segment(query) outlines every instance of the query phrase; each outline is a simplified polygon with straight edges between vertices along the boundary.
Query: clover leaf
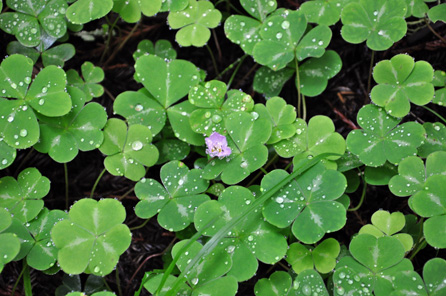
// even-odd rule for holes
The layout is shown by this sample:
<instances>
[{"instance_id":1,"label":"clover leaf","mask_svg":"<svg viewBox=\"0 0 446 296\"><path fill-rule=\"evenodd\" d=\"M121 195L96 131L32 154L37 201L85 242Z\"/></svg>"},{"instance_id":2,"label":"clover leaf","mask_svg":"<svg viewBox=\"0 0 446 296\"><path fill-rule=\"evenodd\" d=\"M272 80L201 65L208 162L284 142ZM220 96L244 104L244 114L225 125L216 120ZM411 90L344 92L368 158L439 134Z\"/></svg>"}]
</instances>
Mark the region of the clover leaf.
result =
<instances>
[{"instance_id":1,"label":"clover leaf","mask_svg":"<svg viewBox=\"0 0 446 296\"><path fill-rule=\"evenodd\" d=\"M426 140L418 149L418 155L425 158L430 154L436 151L446 151L446 129L445 125L439 122L431 123L427 122L423 124L423 126L426 132Z\"/></svg>"},{"instance_id":2,"label":"clover leaf","mask_svg":"<svg viewBox=\"0 0 446 296\"><path fill-rule=\"evenodd\" d=\"M199 268L193 269L186 275L192 288L195 288L219 278L226 274L231 269L232 263L232 256L225 249L221 248L215 250L215 251L201 259L200 266ZM188 240L182 240L173 246L171 253L174 258L179 255L177 265L180 271L183 271L191 260L196 256L203 247L200 243L196 242L192 243L183 253L179 254L182 247L188 243ZM230 285L237 287L237 282L234 277L230 277L234 284ZM237 288L231 292L227 291L229 295L235 295Z\"/></svg>"},{"instance_id":3,"label":"clover leaf","mask_svg":"<svg viewBox=\"0 0 446 296\"><path fill-rule=\"evenodd\" d=\"M262 66L256 73L254 79L253 86L254 90L263 94L267 97L273 97L279 95L285 83L292 77L296 70L287 67L277 71L275 71L266 66Z\"/></svg>"},{"instance_id":4,"label":"clover leaf","mask_svg":"<svg viewBox=\"0 0 446 296\"><path fill-rule=\"evenodd\" d=\"M141 13L146 16L152 16L156 14L161 8L162 0L114 0L113 11L119 13L123 20L129 23L135 23L141 19Z\"/></svg>"},{"instance_id":5,"label":"clover leaf","mask_svg":"<svg viewBox=\"0 0 446 296\"><path fill-rule=\"evenodd\" d=\"M189 0L189 5L183 10L169 13L168 18L169 26L173 29L180 29L176 35L176 41L183 46L190 46L201 47L205 45L209 39L211 34L209 28L214 28L218 26L222 17L222 16L219 10L215 9L213 3L208 1L203 1Z\"/></svg>"},{"instance_id":6,"label":"clover leaf","mask_svg":"<svg viewBox=\"0 0 446 296\"><path fill-rule=\"evenodd\" d=\"M104 77L104 72L100 67L96 67L90 62L84 62L81 67L82 79L79 75L78 72L72 69L68 70L67 73L68 84L79 88L84 91L87 96L86 101L90 101L94 96L94 98L99 97L104 93L104 89L99 83L103 81Z\"/></svg>"},{"instance_id":7,"label":"clover leaf","mask_svg":"<svg viewBox=\"0 0 446 296\"><path fill-rule=\"evenodd\" d=\"M189 144L180 140L176 138L172 129L170 126L164 128L162 134L160 135L161 139L155 143L155 145L160 153L159 158L157 164L163 164L169 161L176 160L181 160L185 158L189 155L191 148Z\"/></svg>"},{"instance_id":8,"label":"clover leaf","mask_svg":"<svg viewBox=\"0 0 446 296\"><path fill-rule=\"evenodd\" d=\"M372 215L371 220L372 224L366 224L359 230L359 234L367 233L372 235L376 237L383 237L384 235L396 237L402 243L404 247L406 252L411 251L413 244L413 239L411 235L406 233L401 233L395 234L404 228L406 221L404 215L400 212L394 212L390 214L388 211L379 210Z\"/></svg>"},{"instance_id":9,"label":"clover leaf","mask_svg":"<svg viewBox=\"0 0 446 296\"><path fill-rule=\"evenodd\" d=\"M393 1L387 0L378 0L374 1L360 0L351 2L344 7L341 14L341 20L343 24L341 31L342 37L349 43L357 44L367 40L367 46L373 50L385 50L389 48L396 42L403 38L407 31L407 25L404 17L407 10L405 0L397 0Z\"/></svg>"},{"instance_id":10,"label":"clover leaf","mask_svg":"<svg viewBox=\"0 0 446 296\"><path fill-rule=\"evenodd\" d=\"M253 17L259 20L263 21L268 14L272 12L277 9L277 4L275 0L265 0L255 1L245 0L241 0L240 3L245 10Z\"/></svg>"},{"instance_id":11,"label":"clover leaf","mask_svg":"<svg viewBox=\"0 0 446 296\"><path fill-rule=\"evenodd\" d=\"M189 2L188 0L162 0L161 12L172 11L179 11L185 9Z\"/></svg>"},{"instance_id":12,"label":"clover leaf","mask_svg":"<svg viewBox=\"0 0 446 296\"><path fill-rule=\"evenodd\" d=\"M406 0L407 11L405 17L407 18L411 16L417 17L419 18L423 18L428 11L429 9L426 3L424 3L429 1L419 0L413 0L415 1L410 0Z\"/></svg>"},{"instance_id":13,"label":"clover leaf","mask_svg":"<svg viewBox=\"0 0 446 296\"><path fill-rule=\"evenodd\" d=\"M50 236L50 233L55 223L67 218L67 214L60 210L54 210L50 211L45 208L39 213L39 215L26 224L28 230L32 237L31 244L32 242L32 247L26 257L26 261L29 266L38 270L45 270L54 266L57 258L58 251L53 242Z\"/></svg>"},{"instance_id":14,"label":"clover leaf","mask_svg":"<svg viewBox=\"0 0 446 296\"><path fill-rule=\"evenodd\" d=\"M114 118L110 118L104 128L104 140L99 150L107 156L104 161L105 168L113 175L124 176L130 180L137 181L145 175L145 171L144 166L149 167L154 165L158 159L158 149L151 143L152 139L152 135L150 131L146 126L135 124L128 127L124 121Z\"/></svg>"},{"instance_id":15,"label":"clover leaf","mask_svg":"<svg viewBox=\"0 0 446 296\"><path fill-rule=\"evenodd\" d=\"M305 270L296 277L293 283L290 275L283 271L277 271L272 274L269 279L261 279L255 284L254 291L256 296L269 296L273 295L282 296L314 295L329 296L328 292L325 286L324 282L319 273L314 270Z\"/></svg>"},{"instance_id":16,"label":"clover leaf","mask_svg":"<svg viewBox=\"0 0 446 296\"><path fill-rule=\"evenodd\" d=\"M378 84L371 90L371 98L373 102L379 106L385 107L386 111L393 116L398 117L402 117L408 114L410 110L410 102L419 105L424 105L430 102L434 95L434 88L431 82L433 77L433 71L432 67L429 63L422 61L414 62L413 58L404 54L393 56L390 60L385 60L378 63L375 67L373 73L373 77Z\"/></svg>"},{"instance_id":17,"label":"clover leaf","mask_svg":"<svg viewBox=\"0 0 446 296\"><path fill-rule=\"evenodd\" d=\"M404 258L405 251L403 246L397 238L386 236L377 238L369 234L360 234L352 239L349 248L350 252L353 257L347 256L340 259L336 266L335 272L333 276L334 290L338 295L355 295L361 293L361 295L373 295L380 296L388 295L393 291L392 282L392 277L402 271L413 271L413 267L410 261Z\"/></svg>"},{"instance_id":18,"label":"clover leaf","mask_svg":"<svg viewBox=\"0 0 446 296\"><path fill-rule=\"evenodd\" d=\"M0 164L0 170L5 168L11 165L13 162L16 156L16 149L12 147L11 147L3 141L3 136L2 138L0 133L0 155L2 155L0 159L1 159Z\"/></svg>"},{"instance_id":19,"label":"clover leaf","mask_svg":"<svg viewBox=\"0 0 446 296\"><path fill-rule=\"evenodd\" d=\"M268 264L273 264L283 258L286 252L287 244L284 236L279 233L275 227L264 221L260 211L253 211L243 217L241 222L234 227L221 241L219 247L225 248L227 252L231 254L233 264L231 269L227 274L236 277L238 281L244 281L252 277L255 273L258 267L257 259ZM250 190L246 188L238 186L231 186L224 190L217 200L211 200L202 204L197 208L194 219L195 226L198 231L203 230L203 234L207 236L211 236L218 232L226 223L242 214L254 201L254 197ZM211 226L204 229L215 217L220 217Z\"/></svg>"},{"instance_id":20,"label":"clover leaf","mask_svg":"<svg viewBox=\"0 0 446 296\"><path fill-rule=\"evenodd\" d=\"M286 259L288 263L292 265L293 270L298 274L306 270L312 269L315 267L318 272L323 273L328 273L332 271L336 264L336 259L340 252L340 245L334 238L328 238L322 242L313 249L307 246L305 246L299 243L294 243L289 246Z\"/></svg>"},{"instance_id":21,"label":"clover leaf","mask_svg":"<svg viewBox=\"0 0 446 296\"><path fill-rule=\"evenodd\" d=\"M0 88L1 92L0 96L4 98L11 98L16 100L0 100L0 136L10 147L21 149L27 148L35 144L39 138L39 127L35 113L53 117L65 115L71 110L71 100L69 94L65 91L66 83L66 76L63 70L55 66L49 66L41 70L36 76L31 84L31 77L33 66L32 62L29 58L16 54L4 59L0 67Z\"/></svg>"},{"instance_id":22,"label":"clover leaf","mask_svg":"<svg viewBox=\"0 0 446 296\"><path fill-rule=\"evenodd\" d=\"M184 60L163 61L165 60L155 55L140 56L135 65L136 74L143 85L164 108L167 108L178 101L190 92L188 91L199 82L199 74L194 64Z\"/></svg>"},{"instance_id":23,"label":"clover leaf","mask_svg":"<svg viewBox=\"0 0 446 296\"><path fill-rule=\"evenodd\" d=\"M246 112L234 112L225 118L225 127L228 133L226 138L229 146L233 152L227 158L215 158L211 159L204 169L203 179L212 179L220 175L223 182L227 184L235 184L248 177L250 173L258 169L266 163L268 156L268 148L264 145L269 138L271 133L271 122L265 119L259 117L256 113L250 114Z\"/></svg>"},{"instance_id":24,"label":"clover leaf","mask_svg":"<svg viewBox=\"0 0 446 296\"><path fill-rule=\"evenodd\" d=\"M446 3L442 3L442 4L437 5L429 9L428 13L427 13L430 20L433 22L441 21L446 23L446 19L445 15L446 9Z\"/></svg>"},{"instance_id":25,"label":"clover leaf","mask_svg":"<svg viewBox=\"0 0 446 296\"><path fill-rule=\"evenodd\" d=\"M97 148L102 144L104 137L101 129L104 127L107 121L107 115L103 107L97 103L90 103L85 105L85 93L74 87L68 87L68 92L71 96L73 107L67 115L55 118L39 116L40 122L40 141L33 147L38 151L42 153L46 153L57 162L64 163L71 161L78 154L79 150L84 151L90 151Z\"/></svg>"},{"instance_id":26,"label":"clover leaf","mask_svg":"<svg viewBox=\"0 0 446 296\"><path fill-rule=\"evenodd\" d=\"M51 39L50 43L54 43L59 38L65 35L67 28L67 24L65 19L65 15L68 6L65 0L22 1L20 0L7 0L6 3L8 7L15 10L15 12L5 12L0 15L0 27L6 32L10 34L14 34L18 41L25 46L30 47L34 47L44 42L48 42Z\"/></svg>"},{"instance_id":27,"label":"clover leaf","mask_svg":"<svg viewBox=\"0 0 446 296\"><path fill-rule=\"evenodd\" d=\"M84 24L96 19L102 18L108 13L110 12L113 6L114 2L113 0L79 0L71 4L68 8L66 12L66 16L69 21L74 24Z\"/></svg>"},{"instance_id":28,"label":"clover leaf","mask_svg":"<svg viewBox=\"0 0 446 296\"><path fill-rule=\"evenodd\" d=\"M231 114L236 111L252 111L254 104L251 96L239 90L231 90L226 93L226 84L216 80L205 82L204 86L201 85L193 87L189 93L189 102L199 108L191 113L189 120L192 130L197 133L203 134L207 136L214 132L226 134L225 119Z\"/></svg>"},{"instance_id":29,"label":"clover leaf","mask_svg":"<svg viewBox=\"0 0 446 296\"><path fill-rule=\"evenodd\" d=\"M141 90L137 92L131 91L126 91L119 94L114 102L113 107L114 112L124 117L127 121L129 125L140 124L148 127L154 136L160 132L165 125L166 119L166 113L164 109L150 93Z\"/></svg>"},{"instance_id":30,"label":"clover leaf","mask_svg":"<svg viewBox=\"0 0 446 296\"><path fill-rule=\"evenodd\" d=\"M308 21L310 22L328 26L335 24L340 18L341 13L342 9L346 3L351 2L348 0L315 0L313 1L307 1L301 5L300 9L305 15Z\"/></svg>"},{"instance_id":31,"label":"clover leaf","mask_svg":"<svg viewBox=\"0 0 446 296\"><path fill-rule=\"evenodd\" d=\"M138 43L137 50L134 52L133 57L135 61L141 56L149 54L153 54L160 57L164 59L172 60L176 58L177 54L174 48L172 48L172 44L167 40L163 39L156 41L155 46L151 40L143 40Z\"/></svg>"},{"instance_id":32,"label":"clover leaf","mask_svg":"<svg viewBox=\"0 0 446 296\"><path fill-rule=\"evenodd\" d=\"M446 279L446 275L442 271L446 266L446 261L441 258L433 258L426 263L423 268L423 278L430 296L431 295L440 296L441 294L446 292L446 287L444 284Z\"/></svg>"},{"instance_id":33,"label":"clover leaf","mask_svg":"<svg viewBox=\"0 0 446 296\"><path fill-rule=\"evenodd\" d=\"M64 296L73 291L84 291L85 294L92 294L96 292L104 290L106 288L102 279L102 277L93 275L89 275L85 282L83 286L79 275L72 275L64 274L63 278L62 283L56 290L55 295L58 296Z\"/></svg>"},{"instance_id":34,"label":"clover leaf","mask_svg":"<svg viewBox=\"0 0 446 296\"><path fill-rule=\"evenodd\" d=\"M28 57L33 60L35 64L40 56L41 56L44 67L52 65L63 67L65 62L72 58L75 54L75 49L73 45L67 43L61 44L41 52L34 48L25 47L20 43L16 41L13 41L8 44L7 49L8 54L21 54Z\"/></svg>"},{"instance_id":35,"label":"clover leaf","mask_svg":"<svg viewBox=\"0 0 446 296\"><path fill-rule=\"evenodd\" d=\"M51 232L51 237L59 251L58 254L58 262L61 268L65 273L74 274L79 274L85 271L100 276L104 276L112 272L121 254L129 247L131 240L131 234L129 229L126 225L121 223L125 220L126 213L124 208L120 202L114 199L103 199L99 201L85 198L78 201L71 208L68 214L68 219L58 222L53 228Z\"/></svg>"},{"instance_id":36,"label":"clover leaf","mask_svg":"<svg viewBox=\"0 0 446 296\"><path fill-rule=\"evenodd\" d=\"M323 164L318 164L297 178L281 189L266 202L262 210L265 219L270 223L280 228L283 228L293 224L291 229L294 236L304 243L309 244L315 243L321 239L325 233L339 230L345 225L346 219L346 209L342 204L335 200L341 196L344 192L346 187L346 180L342 173L332 170L327 170ZM263 192L267 191L289 174L283 170L274 170L266 175L261 182L261 186Z\"/></svg>"},{"instance_id":37,"label":"clover leaf","mask_svg":"<svg viewBox=\"0 0 446 296\"><path fill-rule=\"evenodd\" d=\"M434 72L432 83L435 87L441 87L438 89L436 89L434 97L432 101L432 102L441 106L442 106L446 105L446 72L438 70Z\"/></svg>"},{"instance_id":38,"label":"clover leaf","mask_svg":"<svg viewBox=\"0 0 446 296\"><path fill-rule=\"evenodd\" d=\"M332 34L330 29L325 26L317 26L306 33L307 23L304 14L299 11L287 11L284 14L271 16L261 25L260 34L263 39L256 44L253 50L253 56L256 62L269 67L274 70L279 70L283 68L294 59L301 61L309 57L321 57L324 53L331 39Z\"/></svg>"},{"instance_id":39,"label":"clover leaf","mask_svg":"<svg viewBox=\"0 0 446 296\"><path fill-rule=\"evenodd\" d=\"M18 175L17 180L9 176L4 177L0 179L0 206L8 210L17 219L23 223L25 223L37 216L43 207L44 203L41 199L48 194L50 187L50 181L45 177L35 168L27 168Z\"/></svg>"},{"instance_id":40,"label":"clover leaf","mask_svg":"<svg viewBox=\"0 0 446 296\"><path fill-rule=\"evenodd\" d=\"M207 195L202 193L208 188L209 184L207 180L202 179L202 171L198 169L189 170L185 164L179 161L171 161L161 168L160 175L163 185L153 179L143 179L136 184L135 189L136 196L141 200L135 207L135 213L140 217L146 219L150 218L158 213L158 221L161 226L172 231L178 231L187 227L193 220L193 216L196 208L201 204L210 199Z\"/></svg>"},{"instance_id":41,"label":"clover leaf","mask_svg":"<svg viewBox=\"0 0 446 296\"><path fill-rule=\"evenodd\" d=\"M280 141L274 145L276 152L283 157L295 157L295 163L303 160L308 157L312 157L324 153L335 153L341 155L339 156L330 156L326 158L329 160L337 160L345 151L345 140L339 133L335 132L335 128L331 119L325 116L318 115L313 117L309 120L308 125L301 119L297 119L295 123L296 134L291 138Z\"/></svg>"},{"instance_id":42,"label":"clover leaf","mask_svg":"<svg viewBox=\"0 0 446 296\"><path fill-rule=\"evenodd\" d=\"M0 245L0 273L1 273L5 265L13 260L19 252L20 250L20 241L18 237L13 233L0 233L0 239L2 243Z\"/></svg>"},{"instance_id":43,"label":"clover leaf","mask_svg":"<svg viewBox=\"0 0 446 296\"><path fill-rule=\"evenodd\" d=\"M358 124L364 129L351 131L347 137L346 141L347 147L353 154L357 155L362 162L368 166L376 167L381 166L388 160L390 163L397 164L405 157L416 154L417 149L425 139L424 135L425 131L421 125L415 122L408 122L398 125L401 120L390 116L381 107L369 104L361 108L358 113L357 118Z\"/></svg>"}]
</instances>

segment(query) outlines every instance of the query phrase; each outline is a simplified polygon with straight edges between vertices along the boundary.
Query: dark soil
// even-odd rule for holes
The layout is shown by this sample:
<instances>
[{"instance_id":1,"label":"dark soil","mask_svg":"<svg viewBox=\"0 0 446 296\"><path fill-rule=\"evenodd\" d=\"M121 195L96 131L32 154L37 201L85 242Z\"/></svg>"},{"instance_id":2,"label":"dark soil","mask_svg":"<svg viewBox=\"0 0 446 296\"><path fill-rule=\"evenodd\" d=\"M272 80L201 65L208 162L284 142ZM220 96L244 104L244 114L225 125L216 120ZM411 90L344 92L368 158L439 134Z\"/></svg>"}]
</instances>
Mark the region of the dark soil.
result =
<instances>
[{"instance_id":1,"label":"dark soil","mask_svg":"<svg viewBox=\"0 0 446 296\"><path fill-rule=\"evenodd\" d=\"M95 100L104 106L111 118L114 98L122 92L142 88L133 80L134 62L132 55L140 41L144 39L156 40L165 39L171 41L178 53L178 58L188 60L207 72L207 81L217 76L207 48L180 48L175 41L175 30L169 30L166 24L166 13L149 18L144 17L136 29L131 33L134 25L118 21L115 35L107 48L105 39L101 37L92 42L85 42L79 37L71 36L69 40L76 48L76 56L65 64L65 70L72 68L79 70L83 61L90 61L105 70L105 79L102 84L106 90L103 96ZM307 99L308 118L317 115L327 115L334 121L337 131L345 137L356 125L356 114L363 105L370 103L367 89L369 75L371 52L364 44L354 45L346 43L340 35L340 23L332 27L333 37L329 48L335 50L342 57L343 67L340 73L329 81L327 89L319 96ZM163 255L177 240L176 235L160 227L154 218L143 227L133 231L132 245L122 256L116 268L119 276L119 284L122 295L132 295L138 289L145 272L163 268ZM65 209L65 192L64 167L47 156L32 149L19 151L15 162L8 168L0 172L0 177L9 175L15 177L26 167L35 167L51 180L51 191L44 199L46 207L50 209ZM383 59L388 59L399 53L408 53L417 60L427 60L435 69L446 70L446 46L429 29L425 28L411 28L405 38L386 51L375 53L375 63ZM368 186L366 199L361 208L355 212L348 212L347 225L341 230L330 235L346 245L362 225L369 223L371 215L379 209L412 213L407 204L407 198L398 198L392 195L386 186ZM81 154L68 164L70 205L77 200L88 196L96 179L103 168L103 156L98 150ZM95 198L120 198L127 210L126 224L131 228L140 225L145 221L135 216L133 209L138 200L132 191L135 182L105 173L95 192ZM209 46L216 58L218 68L220 72L244 54L242 50L225 37L222 25L213 30ZM252 84L255 71L258 67L251 58L247 58L243 63L231 87L251 94L256 102L264 102L264 96L253 91ZM54 295L55 290L62 282L63 272L50 276L32 269L31 274L34 295ZM22 269L22 262L8 263L0 275L0 295L10 295ZM259 278L268 276L276 270L282 270L286 262L273 266L261 265L256 278L240 284L239 295L253 295L253 286ZM416 271L420 272L425 262L435 256L446 257L446 252L427 247L418 254L413 262ZM422 108L414 107L406 120L438 121ZM293 82L289 80L280 95L291 104L296 105L297 95ZM15 38L0 31L0 55L6 57L6 45ZM109 286L118 294L117 278L114 271L105 278ZM85 30L95 30L105 24L104 19L85 25ZM300 1L289 0L280 2L279 6L295 9ZM358 204L362 186L350 196L353 206ZM155 166L149 169L148 177L158 178L159 168ZM446 36L446 25L433 26L440 35ZM275 168L284 168L290 160L280 160L275 164ZM21 282L14 295L24 295ZM229 71L221 79L227 83L233 71ZM429 107L444 115L444 109L433 105ZM193 162L193 155L184 161L188 163ZM114 22L115 14L110 14L110 22ZM81 275L81 280L86 281L86 275ZM141 295L149 295L144 289ZM36 73L41 66L38 61ZM226 11L223 4L219 9Z\"/></svg>"}]
</instances>

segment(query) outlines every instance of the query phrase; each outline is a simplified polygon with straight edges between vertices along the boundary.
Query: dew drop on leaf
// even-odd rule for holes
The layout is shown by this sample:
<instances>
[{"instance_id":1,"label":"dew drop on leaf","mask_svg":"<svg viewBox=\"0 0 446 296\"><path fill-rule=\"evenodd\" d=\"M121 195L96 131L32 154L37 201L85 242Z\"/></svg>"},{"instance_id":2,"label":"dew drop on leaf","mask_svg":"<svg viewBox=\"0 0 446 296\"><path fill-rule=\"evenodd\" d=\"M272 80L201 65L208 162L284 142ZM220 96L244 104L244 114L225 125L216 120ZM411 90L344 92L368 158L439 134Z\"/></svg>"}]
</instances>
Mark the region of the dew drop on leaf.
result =
<instances>
[{"instance_id":1,"label":"dew drop on leaf","mask_svg":"<svg viewBox=\"0 0 446 296\"><path fill-rule=\"evenodd\" d=\"M138 112L143 110L143 106L139 104L135 106L135 110L138 111Z\"/></svg>"},{"instance_id":2,"label":"dew drop on leaf","mask_svg":"<svg viewBox=\"0 0 446 296\"><path fill-rule=\"evenodd\" d=\"M45 101L43 100L45 99L40 99L38 103L39 105L43 105Z\"/></svg>"},{"instance_id":3,"label":"dew drop on leaf","mask_svg":"<svg viewBox=\"0 0 446 296\"><path fill-rule=\"evenodd\" d=\"M288 29L290 27L290 23L287 21L283 21L281 25L282 28L284 29Z\"/></svg>"},{"instance_id":4,"label":"dew drop on leaf","mask_svg":"<svg viewBox=\"0 0 446 296\"><path fill-rule=\"evenodd\" d=\"M131 148L135 151L138 151L142 149L143 145L142 142L138 141L134 141L136 142L133 142L131 146L133 147Z\"/></svg>"},{"instance_id":5,"label":"dew drop on leaf","mask_svg":"<svg viewBox=\"0 0 446 296\"><path fill-rule=\"evenodd\" d=\"M21 137L26 137L27 135L27 130L25 129L20 130L20 133L19 133Z\"/></svg>"}]
</instances>

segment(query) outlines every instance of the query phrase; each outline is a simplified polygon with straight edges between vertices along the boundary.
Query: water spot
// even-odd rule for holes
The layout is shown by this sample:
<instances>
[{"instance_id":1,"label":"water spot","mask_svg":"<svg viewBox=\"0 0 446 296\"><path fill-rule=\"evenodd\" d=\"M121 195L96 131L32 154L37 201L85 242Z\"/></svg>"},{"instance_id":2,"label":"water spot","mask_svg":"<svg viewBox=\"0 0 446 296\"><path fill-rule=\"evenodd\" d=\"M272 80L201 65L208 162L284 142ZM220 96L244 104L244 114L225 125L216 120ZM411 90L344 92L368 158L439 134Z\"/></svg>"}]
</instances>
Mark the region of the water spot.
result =
<instances>
[{"instance_id":1,"label":"water spot","mask_svg":"<svg viewBox=\"0 0 446 296\"><path fill-rule=\"evenodd\" d=\"M290 23L287 21L283 21L281 25L282 28L284 29L288 29L290 27Z\"/></svg>"},{"instance_id":2,"label":"water spot","mask_svg":"<svg viewBox=\"0 0 446 296\"><path fill-rule=\"evenodd\" d=\"M222 118L221 116L217 115L213 115L212 117L212 121L216 123L217 123L221 122Z\"/></svg>"},{"instance_id":3,"label":"water spot","mask_svg":"<svg viewBox=\"0 0 446 296\"><path fill-rule=\"evenodd\" d=\"M206 112L204 116L206 117L204 118L210 118L211 117L211 113L210 112Z\"/></svg>"},{"instance_id":4,"label":"water spot","mask_svg":"<svg viewBox=\"0 0 446 296\"><path fill-rule=\"evenodd\" d=\"M251 114L254 120L257 120L259 116L260 115L256 112L251 112Z\"/></svg>"},{"instance_id":5,"label":"water spot","mask_svg":"<svg viewBox=\"0 0 446 296\"><path fill-rule=\"evenodd\" d=\"M293 284L293 289L296 290L299 288L299 282L298 281L294 281Z\"/></svg>"},{"instance_id":6,"label":"water spot","mask_svg":"<svg viewBox=\"0 0 446 296\"><path fill-rule=\"evenodd\" d=\"M25 76L24 81L26 84L30 84L31 82L31 78L30 77L26 77Z\"/></svg>"},{"instance_id":7,"label":"water spot","mask_svg":"<svg viewBox=\"0 0 446 296\"><path fill-rule=\"evenodd\" d=\"M142 111L144 107L140 104L138 104L135 106L135 110L139 112L140 111Z\"/></svg>"},{"instance_id":8,"label":"water spot","mask_svg":"<svg viewBox=\"0 0 446 296\"><path fill-rule=\"evenodd\" d=\"M14 116L10 115L7 120L9 122L13 122L14 120Z\"/></svg>"},{"instance_id":9,"label":"water spot","mask_svg":"<svg viewBox=\"0 0 446 296\"><path fill-rule=\"evenodd\" d=\"M15 89L17 88L17 84L15 83L11 83L10 87L11 86L14 90Z\"/></svg>"},{"instance_id":10,"label":"water spot","mask_svg":"<svg viewBox=\"0 0 446 296\"><path fill-rule=\"evenodd\" d=\"M346 274L342 272L339 274L339 277L340 279L344 279L346 275L344 275Z\"/></svg>"},{"instance_id":11,"label":"water spot","mask_svg":"<svg viewBox=\"0 0 446 296\"><path fill-rule=\"evenodd\" d=\"M26 129L22 129L22 131L21 129L19 133L21 137L26 137L27 135L27 130Z\"/></svg>"},{"instance_id":12,"label":"water spot","mask_svg":"<svg viewBox=\"0 0 446 296\"><path fill-rule=\"evenodd\" d=\"M226 250L228 253L233 253L235 249L235 246L231 245L227 247Z\"/></svg>"},{"instance_id":13,"label":"water spot","mask_svg":"<svg viewBox=\"0 0 446 296\"><path fill-rule=\"evenodd\" d=\"M240 165L241 168L247 168L248 164L246 161L243 161Z\"/></svg>"},{"instance_id":14,"label":"water spot","mask_svg":"<svg viewBox=\"0 0 446 296\"><path fill-rule=\"evenodd\" d=\"M273 5L274 7L274 1L270 1L269 0L268 5L272 7Z\"/></svg>"},{"instance_id":15,"label":"water spot","mask_svg":"<svg viewBox=\"0 0 446 296\"><path fill-rule=\"evenodd\" d=\"M302 288L302 293L305 295L311 295L312 291L310 286L306 285L305 284Z\"/></svg>"},{"instance_id":16,"label":"water spot","mask_svg":"<svg viewBox=\"0 0 446 296\"><path fill-rule=\"evenodd\" d=\"M7 159L3 159L1 163L3 164L1 165L6 165L8 163Z\"/></svg>"},{"instance_id":17,"label":"water spot","mask_svg":"<svg viewBox=\"0 0 446 296\"><path fill-rule=\"evenodd\" d=\"M279 33L276 34L276 37L277 39L281 39L283 35L283 34L279 32Z\"/></svg>"},{"instance_id":18,"label":"water spot","mask_svg":"<svg viewBox=\"0 0 446 296\"><path fill-rule=\"evenodd\" d=\"M199 279L197 278L193 278L195 279L192 279L191 283L194 285L197 285L199 281Z\"/></svg>"},{"instance_id":19,"label":"water spot","mask_svg":"<svg viewBox=\"0 0 446 296\"><path fill-rule=\"evenodd\" d=\"M44 99L40 99L38 103L39 105L43 105L45 102L45 100Z\"/></svg>"},{"instance_id":20,"label":"water spot","mask_svg":"<svg viewBox=\"0 0 446 296\"><path fill-rule=\"evenodd\" d=\"M247 241L253 241L253 239L254 239L252 235L249 235L247 239L249 240Z\"/></svg>"},{"instance_id":21,"label":"water spot","mask_svg":"<svg viewBox=\"0 0 446 296\"><path fill-rule=\"evenodd\" d=\"M345 291L343 287L338 287L336 290L337 294L340 295L344 295Z\"/></svg>"},{"instance_id":22,"label":"water spot","mask_svg":"<svg viewBox=\"0 0 446 296\"><path fill-rule=\"evenodd\" d=\"M99 273L100 269L99 265L98 267L97 265L94 269L95 274L96 273Z\"/></svg>"},{"instance_id":23,"label":"water spot","mask_svg":"<svg viewBox=\"0 0 446 296\"><path fill-rule=\"evenodd\" d=\"M143 145L143 143L139 141L134 141L136 142L133 142L131 146L133 147L131 148L135 151L138 151L142 149Z\"/></svg>"}]
</instances>

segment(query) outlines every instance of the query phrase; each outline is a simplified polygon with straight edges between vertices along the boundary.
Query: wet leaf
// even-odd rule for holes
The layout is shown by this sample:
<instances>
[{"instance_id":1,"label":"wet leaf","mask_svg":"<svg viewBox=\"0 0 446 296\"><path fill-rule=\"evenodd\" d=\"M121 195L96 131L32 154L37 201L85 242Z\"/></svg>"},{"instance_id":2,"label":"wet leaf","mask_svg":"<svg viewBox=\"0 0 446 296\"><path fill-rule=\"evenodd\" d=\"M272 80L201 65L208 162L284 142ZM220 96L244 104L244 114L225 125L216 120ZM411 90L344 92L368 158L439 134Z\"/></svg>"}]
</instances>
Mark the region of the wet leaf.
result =
<instances>
[{"instance_id":1,"label":"wet leaf","mask_svg":"<svg viewBox=\"0 0 446 296\"><path fill-rule=\"evenodd\" d=\"M113 6L113 0L79 0L70 5L71 6L67 9L66 16L71 23L76 24L84 24L96 19L102 18L108 13L110 12Z\"/></svg>"}]
</instances>

